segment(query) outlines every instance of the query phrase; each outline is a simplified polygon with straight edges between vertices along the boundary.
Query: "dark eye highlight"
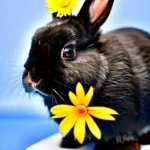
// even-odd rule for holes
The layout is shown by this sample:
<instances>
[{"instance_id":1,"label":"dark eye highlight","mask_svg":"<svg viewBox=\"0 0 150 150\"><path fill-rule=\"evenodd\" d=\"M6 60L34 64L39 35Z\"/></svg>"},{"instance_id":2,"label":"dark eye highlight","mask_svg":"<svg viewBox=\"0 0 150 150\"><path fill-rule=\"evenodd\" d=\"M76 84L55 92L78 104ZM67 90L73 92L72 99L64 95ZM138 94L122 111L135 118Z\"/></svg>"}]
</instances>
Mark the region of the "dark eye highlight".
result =
<instances>
[{"instance_id":1,"label":"dark eye highlight","mask_svg":"<svg viewBox=\"0 0 150 150\"><path fill-rule=\"evenodd\" d=\"M74 47L65 47L62 49L61 56L63 59L73 59L75 56L75 51Z\"/></svg>"}]
</instances>

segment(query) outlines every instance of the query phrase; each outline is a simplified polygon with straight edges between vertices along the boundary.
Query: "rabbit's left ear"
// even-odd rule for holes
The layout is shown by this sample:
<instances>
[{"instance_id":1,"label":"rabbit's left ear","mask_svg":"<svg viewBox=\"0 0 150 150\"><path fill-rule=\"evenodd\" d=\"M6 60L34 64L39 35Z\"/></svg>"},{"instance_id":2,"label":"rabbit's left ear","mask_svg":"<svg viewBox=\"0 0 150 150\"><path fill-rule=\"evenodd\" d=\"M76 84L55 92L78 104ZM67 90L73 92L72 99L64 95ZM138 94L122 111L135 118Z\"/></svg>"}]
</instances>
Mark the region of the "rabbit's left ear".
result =
<instances>
[{"instance_id":1,"label":"rabbit's left ear","mask_svg":"<svg viewBox=\"0 0 150 150\"><path fill-rule=\"evenodd\" d=\"M82 21L86 27L87 28L92 28L94 30L98 30L101 25L105 22L110 13L114 0L85 0L85 1L78 15L78 16Z\"/></svg>"}]
</instances>

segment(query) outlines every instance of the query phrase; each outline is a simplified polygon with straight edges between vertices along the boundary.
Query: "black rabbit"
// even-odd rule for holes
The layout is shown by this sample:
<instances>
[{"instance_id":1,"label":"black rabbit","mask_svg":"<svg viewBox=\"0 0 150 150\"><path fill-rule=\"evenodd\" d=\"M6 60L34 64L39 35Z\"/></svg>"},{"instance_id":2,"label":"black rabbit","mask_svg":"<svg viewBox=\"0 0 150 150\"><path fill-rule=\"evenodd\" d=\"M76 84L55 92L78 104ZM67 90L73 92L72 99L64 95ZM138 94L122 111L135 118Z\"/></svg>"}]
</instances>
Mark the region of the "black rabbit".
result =
<instances>
[{"instance_id":1,"label":"black rabbit","mask_svg":"<svg viewBox=\"0 0 150 150\"><path fill-rule=\"evenodd\" d=\"M136 150L140 149L140 143L147 137L142 135L150 130L143 132L143 129L149 126L150 122L150 35L143 31L137 29L129 28L120 29L109 33L103 34L99 31L100 26L105 22L111 10L114 0L90 0L86 0L77 16L68 16L60 19L55 17L56 14L53 15L53 21L45 26L36 31L33 37L28 59L25 64L25 70L23 74L23 84L27 92L35 91L44 96L46 106L50 109L53 105L69 103L68 92L74 90L77 82L81 82L86 91L92 85L94 86L95 90L94 96L90 104L92 106L104 106L112 108L118 111L120 115L117 118L115 122L108 122L95 119L96 123L100 126L103 134L102 140L97 141L88 133L85 142L93 141L97 143L95 149L116 150L125 150L129 149ZM62 142L62 146L71 147L77 147L79 145L71 135L67 135Z\"/></svg>"}]
</instances>

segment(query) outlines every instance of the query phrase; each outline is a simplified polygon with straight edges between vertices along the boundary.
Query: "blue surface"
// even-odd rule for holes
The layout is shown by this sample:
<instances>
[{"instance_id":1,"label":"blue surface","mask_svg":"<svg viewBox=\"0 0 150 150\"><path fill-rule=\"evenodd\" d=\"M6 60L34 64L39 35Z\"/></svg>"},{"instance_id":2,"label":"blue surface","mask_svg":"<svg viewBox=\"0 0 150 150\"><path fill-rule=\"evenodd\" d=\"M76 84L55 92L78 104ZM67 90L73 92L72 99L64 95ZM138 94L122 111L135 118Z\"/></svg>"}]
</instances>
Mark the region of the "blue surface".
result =
<instances>
[{"instance_id":1,"label":"blue surface","mask_svg":"<svg viewBox=\"0 0 150 150\"><path fill-rule=\"evenodd\" d=\"M30 98L24 92L21 85L21 76L23 69L23 65L27 57L30 46L31 38L35 30L39 27L43 26L51 20L51 16L47 13L47 9L45 7L45 0L28 0L22 1L18 0L6 1L1 1L0 16L1 19L0 24L0 86L0 150L25 150L25 148L54 133L57 132L57 128L58 129L53 121L49 120L48 113L47 109L44 106L41 97L34 95ZM136 1L138 0L115 0L115 3L113 9L109 18L103 27L105 32L114 29L127 26L138 27L150 32L150 22L149 11L150 1L148 0Z\"/></svg>"},{"instance_id":2,"label":"blue surface","mask_svg":"<svg viewBox=\"0 0 150 150\"><path fill-rule=\"evenodd\" d=\"M12 104L13 105L6 105L0 106L0 150L24 150L28 147L37 142L57 132L58 132L58 126L54 121L50 119L47 109L43 106L44 107L46 111L42 113L41 111L37 112L37 109L39 109L38 105L34 106L36 107L29 107L31 106L26 104L23 108Z\"/></svg>"},{"instance_id":3,"label":"blue surface","mask_svg":"<svg viewBox=\"0 0 150 150\"><path fill-rule=\"evenodd\" d=\"M25 150L26 148L39 141L57 132L57 129L54 122L50 120L46 119L27 119L8 118L4 119L0 119L0 150Z\"/></svg>"}]
</instances>

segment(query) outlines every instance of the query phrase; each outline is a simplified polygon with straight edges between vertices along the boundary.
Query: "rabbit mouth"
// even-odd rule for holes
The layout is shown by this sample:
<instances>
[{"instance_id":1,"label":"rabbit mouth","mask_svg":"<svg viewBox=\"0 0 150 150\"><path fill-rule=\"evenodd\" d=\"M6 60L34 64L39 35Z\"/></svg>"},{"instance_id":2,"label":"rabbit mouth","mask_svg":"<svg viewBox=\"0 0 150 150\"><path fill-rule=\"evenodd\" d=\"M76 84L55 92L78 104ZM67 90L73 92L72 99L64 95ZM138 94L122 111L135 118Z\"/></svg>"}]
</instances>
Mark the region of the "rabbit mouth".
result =
<instances>
[{"instance_id":1,"label":"rabbit mouth","mask_svg":"<svg viewBox=\"0 0 150 150\"><path fill-rule=\"evenodd\" d=\"M57 80L49 77L48 79L46 78L41 78L43 77L37 78L35 78L39 80L33 80L31 73L25 70L23 73L22 79L22 83L25 91L27 93L34 93L32 94L36 93L43 97L52 97L50 96L55 95L57 98L62 100L65 101L64 98L65 96L65 100L67 98L67 94L66 93L68 92L66 92L70 87L65 84L64 84Z\"/></svg>"},{"instance_id":2,"label":"rabbit mouth","mask_svg":"<svg viewBox=\"0 0 150 150\"><path fill-rule=\"evenodd\" d=\"M22 83L24 88L27 93L39 93L41 95L46 96L50 95L46 92L44 91L46 91L44 87L44 82L42 78L38 78L38 80L34 81L32 79L29 72L25 71L24 71L22 79Z\"/></svg>"},{"instance_id":3,"label":"rabbit mouth","mask_svg":"<svg viewBox=\"0 0 150 150\"><path fill-rule=\"evenodd\" d=\"M25 73L25 74L22 79L23 83L23 86L26 92L29 93L33 92L37 89L36 88L40 86L42 82L42 79L40 79L36 82L33 81L28 73Z\"/></svg>"}]
</instances>

